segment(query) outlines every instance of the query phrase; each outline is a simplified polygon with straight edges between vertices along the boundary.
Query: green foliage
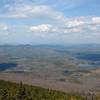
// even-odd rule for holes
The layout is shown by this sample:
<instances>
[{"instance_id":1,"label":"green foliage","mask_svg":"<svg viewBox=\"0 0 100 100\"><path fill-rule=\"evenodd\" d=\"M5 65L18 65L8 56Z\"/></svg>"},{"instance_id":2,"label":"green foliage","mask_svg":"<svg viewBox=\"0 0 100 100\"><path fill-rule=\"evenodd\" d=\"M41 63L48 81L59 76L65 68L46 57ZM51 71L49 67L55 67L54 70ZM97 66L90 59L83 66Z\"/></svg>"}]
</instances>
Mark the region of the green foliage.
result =
<instances>
[{"instance_id":1,"label":"green foliage","mask_svg":"<svg viewBox=\"0 0 100 100\"><path fill-rule=\"evenodd\" d=\"M0 99L3 100L8 100L9 95L8 97L8 91L6 89L2 89L0 92L0 96L1 94Z\"/></svg>"},{"instance_id":2,"label":"green foliage","mask_svg":"<svg viewBox=\"0 0 100 100\"><path fill-rule=\"evenodd\" d=\"M0 80L0 100L100 100L100 97L99 96L94 98L93 96L92 99L89 99L89 98L85 96L81 96L73 94L69 94L62 92L52 90L48 89L46 89L38 87L26 85L22 84L22 82L19 84L8 82L7 82Z\"/></svg>"}]
</instances>

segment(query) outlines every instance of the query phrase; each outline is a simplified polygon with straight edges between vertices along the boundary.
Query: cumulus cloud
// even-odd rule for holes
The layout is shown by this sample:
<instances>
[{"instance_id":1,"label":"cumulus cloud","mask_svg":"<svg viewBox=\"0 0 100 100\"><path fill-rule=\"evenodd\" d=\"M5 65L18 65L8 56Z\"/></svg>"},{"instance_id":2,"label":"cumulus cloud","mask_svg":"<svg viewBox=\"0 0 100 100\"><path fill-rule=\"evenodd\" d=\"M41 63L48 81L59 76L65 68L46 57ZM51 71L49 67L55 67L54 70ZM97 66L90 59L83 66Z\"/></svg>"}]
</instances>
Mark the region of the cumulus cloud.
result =
<instances>
[{"instance_id":1,"label":"cumulus cloud","mask_svg":"<svg viewBox=\"0 0 100 100\"><path fill-rule=\"evenodd\" d=\"M98 33L99 35L100 29L100 24L98 20L99 20L99 16L98 18L96 17L88 17L90 18L86 17L78 17L80 18L76 18L70 19L71 18L67 19L68 18L64 19L64 20L62 24L60 25L42 24L38 25L34 26L36 25L32 26L29 26L29 30L33 32L34 33L46 33L53 34L51 33L57 34L61 34L61 35L65 34L63 35L68 34L72 33L71 34L73 33L74 34L77 33L75 34L81 33L79 34L88 33L92 33L90 32L94 33Z\"/></svg>"},{"instance_id":2,"label":"cumulus cloud","mask_svg":"<svg viewBox=\"0 0 100 100\"><path fill-rule=\"evenodd\" d=\"M38 19L42 18L47 19L55 19L56 20L57 19L58 20L64 17L63 13L60 12L55 10L49 6L45 5L28 5L20 6L18 5L14 7L9 7L8 12L4 13L5 14L0 14L0 18L17 18L15 19L22 18L34 18Z\"/></svg>"},{"instance_id":3,"label":"cumulus cloud","mask_svg":"<svg viewBox=\"0 0 100 100\"><path fill-rule=\"evenodd\" d=\"M8 26L5 24L0 24L0 30L5 30L3 31L8 30Z\"/></svg>"},{"instance_id":4,"label":"cumulus cloud","mask_svg":"<svg viewBox=\"0 0 100 100\"><path fill-rule=\"evenodd\" d=\"M32 32L51 32L53 26L49 24L40 24L42 25L32 26L29 28Z\"/></svg>"},{"instance_id":5,"label":"cumulus cloud","mask_svg":"<svg viewBox=\"0 0 100 100\"><path fill-rule=\"evenodd\" d=\"M93 16L92 21L94 24L99 24L100 26L100 17L94 17Z\"/></svg>"}]
</instances>

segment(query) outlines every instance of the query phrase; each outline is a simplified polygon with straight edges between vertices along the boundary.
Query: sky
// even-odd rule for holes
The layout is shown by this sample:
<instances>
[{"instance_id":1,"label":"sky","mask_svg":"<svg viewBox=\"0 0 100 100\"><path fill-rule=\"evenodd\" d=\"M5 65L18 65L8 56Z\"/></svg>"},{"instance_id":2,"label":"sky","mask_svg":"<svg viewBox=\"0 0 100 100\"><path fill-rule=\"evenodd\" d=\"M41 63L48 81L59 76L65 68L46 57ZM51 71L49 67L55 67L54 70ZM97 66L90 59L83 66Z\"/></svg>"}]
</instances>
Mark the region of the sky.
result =
<instances>
[{"instance_id":1,"label":"sky","mask_svg":"<svg viewBox=\"0 0 100 100\"><path fill-rule=\"evenodd\" d=\"M35 45L36 44L65 44L63 45L70 44L84 44L95 43L99 44L100 42L100 0L0 0L0 44L31 44Z\"/></svg>"}]
</instances>

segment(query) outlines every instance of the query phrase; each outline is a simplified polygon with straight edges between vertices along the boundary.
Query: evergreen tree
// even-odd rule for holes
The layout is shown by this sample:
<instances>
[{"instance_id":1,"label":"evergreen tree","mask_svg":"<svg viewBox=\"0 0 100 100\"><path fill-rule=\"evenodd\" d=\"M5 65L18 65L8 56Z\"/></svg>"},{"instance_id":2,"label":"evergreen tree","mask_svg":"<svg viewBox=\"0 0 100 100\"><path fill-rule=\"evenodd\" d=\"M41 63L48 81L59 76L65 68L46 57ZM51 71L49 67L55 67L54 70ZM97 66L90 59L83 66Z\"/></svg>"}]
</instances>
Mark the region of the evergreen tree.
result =
<instances>
[{"instance_id":1,"label":"evergreen tree","mask_svg":"<svg viewBox=\"0 0 100 100\"><path fill-rule=\"evenodd\" d=\"M2 89L0 95L0 100L8 100L8 93L6 89Z\"/></svg>"},{"instance_id":2,"label":"evergreen tree","mask_svg":"<svg viewBox=\"0 0 100 100\"><path fill-rule=\"evenodd\" d=\"M22 81L19 85L19 87L17 95L17 100L26 100L27 96L27 93L25 88L23 84L22 85Z\"/></svg>"}]
</instances>

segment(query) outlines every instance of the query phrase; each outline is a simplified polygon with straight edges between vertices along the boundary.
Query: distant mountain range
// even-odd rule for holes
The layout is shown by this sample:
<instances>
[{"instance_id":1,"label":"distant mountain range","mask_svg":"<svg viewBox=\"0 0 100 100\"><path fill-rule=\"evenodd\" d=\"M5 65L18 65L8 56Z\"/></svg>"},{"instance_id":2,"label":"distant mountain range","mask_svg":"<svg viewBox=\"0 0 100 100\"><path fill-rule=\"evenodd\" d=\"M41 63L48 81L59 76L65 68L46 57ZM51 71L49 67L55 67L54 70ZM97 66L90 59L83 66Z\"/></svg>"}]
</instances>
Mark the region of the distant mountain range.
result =
<instances>
[{"instance_id":1,"label":"distant mountain range","mask_svg":"<svg viewBox=\"0 0 100 100\"><path fill-rule=\"evenodd\" d=\"M49 48L96 48L100 47L100 44L68 44L64 45L54 44L41 44L37 45L25 44L14 45L10 44L4 44L0 45L0 47L12 47L10 46L14 47L12 46L19 47L17 46L21 47L19 46L24 47L31 47L29 46L34 47L39 47L44 48L42 47Z\"/></svg>"}]
</instances>

